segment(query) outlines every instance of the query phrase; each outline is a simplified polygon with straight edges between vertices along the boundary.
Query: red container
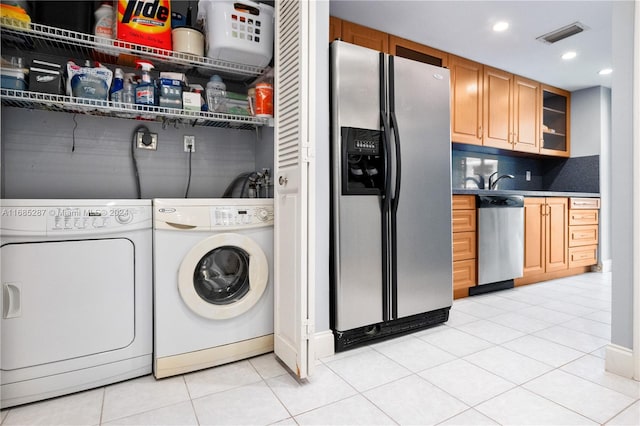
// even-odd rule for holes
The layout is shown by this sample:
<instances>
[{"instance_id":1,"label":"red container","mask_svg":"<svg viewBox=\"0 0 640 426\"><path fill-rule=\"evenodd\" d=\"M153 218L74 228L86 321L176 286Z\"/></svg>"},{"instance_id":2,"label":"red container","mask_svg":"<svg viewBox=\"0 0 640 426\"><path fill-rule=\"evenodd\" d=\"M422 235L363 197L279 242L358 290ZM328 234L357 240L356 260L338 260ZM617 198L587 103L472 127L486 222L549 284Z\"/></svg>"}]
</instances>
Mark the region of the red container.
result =
<instances>
[{"instance_id":1,"label":"red container","mask_svg":"<svg viewBox=\"0 0 640 426\"><path fill-rule=\"evenodd\" d=\"M273 88L272 84L268 83L258 83L255 88L255 115L258 117L273 117Z\"/></svg>"},{"instance_id":2,"label":"red container","mask_svg":"<svg viewBox=\"0 0 640 426\"><path fill-rule=\"evenodd\" d=\"M118 0L117 17L117 39L128 42L168 50L172 50L171 22L171 7L170 0Z\"/></svg>"}]
</instances>

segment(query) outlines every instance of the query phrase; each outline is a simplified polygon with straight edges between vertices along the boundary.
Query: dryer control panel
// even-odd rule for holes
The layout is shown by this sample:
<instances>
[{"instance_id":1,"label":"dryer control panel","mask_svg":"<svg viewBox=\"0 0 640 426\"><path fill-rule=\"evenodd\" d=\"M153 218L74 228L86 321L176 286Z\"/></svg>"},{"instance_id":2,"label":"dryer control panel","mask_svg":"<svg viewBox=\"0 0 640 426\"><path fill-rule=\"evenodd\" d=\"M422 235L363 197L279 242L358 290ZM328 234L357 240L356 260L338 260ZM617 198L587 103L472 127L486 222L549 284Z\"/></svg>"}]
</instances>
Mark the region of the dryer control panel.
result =
<instances>
[{"instance_id":1,"label":"dryer control panel","mask_svg":"<svg viewBox=\"0 0 640 426\"><path fill-rule=\"evenodd\" d=\"M151 228L151 206L119 206L99 205L51 206L13 205L3 207L0 213L2 217L2 234L7 235L80 235L117 232Z\"/></svg>"},{"instance_id":2,"label":"dryer control panel","mask_svg":"<svg viewBox=\"0 0 640 426\"><path fill-rule=\"evenodd\" d=\"M217 206L211 208L211 222L212 228L240 227L246 227L265 226L273 224L274 212L273 206Z\"/></svg>"}]
</instances>

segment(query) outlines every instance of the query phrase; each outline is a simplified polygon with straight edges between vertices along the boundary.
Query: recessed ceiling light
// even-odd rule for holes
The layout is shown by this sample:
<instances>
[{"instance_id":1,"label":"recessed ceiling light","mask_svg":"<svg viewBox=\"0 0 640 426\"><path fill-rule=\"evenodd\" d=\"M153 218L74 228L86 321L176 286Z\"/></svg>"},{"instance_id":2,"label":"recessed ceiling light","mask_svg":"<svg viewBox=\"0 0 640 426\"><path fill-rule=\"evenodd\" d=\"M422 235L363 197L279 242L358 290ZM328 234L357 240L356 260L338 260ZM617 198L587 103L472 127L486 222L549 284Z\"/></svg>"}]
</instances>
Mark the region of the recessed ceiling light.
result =
<instances>
[{"instance_id":1,"label":"recessed ceiling light","mask_svg":"<svg viewBox=\"0 0 640 426\"><path fill-rule=\"evenodd\" d=\"M614 71L610 68L606 68L599 71L599 75L608 75L612 73Z\"/></svg>"},{"instance_id":2,"label":"recessed ceiling light","mask_svg":"<svg viewBox=\"0 0 640 426\"><path fill-rule=\"evenodd\" d=\"M497 22L493 27L493 31L498 32L502 32L508 29L509 25L509 23L504 21L499 21L501 22Z\"/></svg>"},{"instance_id":3,"label":"recessed ceiling light","mask_svg":"<svg viewBox=\"0 0 640 426\"><path fill-rule=\"evenodd\" d=\"M571 51L567 52L562 55L562 59L565 60L569 60L575 58L577 55L578 54L574 51Z\"/></svg>"}]
</instances>

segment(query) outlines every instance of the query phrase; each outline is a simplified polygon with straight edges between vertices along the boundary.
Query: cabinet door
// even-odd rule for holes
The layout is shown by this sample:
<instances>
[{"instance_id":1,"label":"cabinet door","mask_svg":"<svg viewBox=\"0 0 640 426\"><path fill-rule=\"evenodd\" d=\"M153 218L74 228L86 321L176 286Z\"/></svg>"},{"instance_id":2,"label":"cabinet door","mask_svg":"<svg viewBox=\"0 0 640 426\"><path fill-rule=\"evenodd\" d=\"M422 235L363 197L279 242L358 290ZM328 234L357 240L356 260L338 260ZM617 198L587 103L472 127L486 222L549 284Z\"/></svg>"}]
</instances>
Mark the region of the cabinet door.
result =
<instances>
[{"instance_id":1,"label":"cabinet door","mask_svg":"<svg viewBox=\"0 0 640 426\"><path fill-rule=\"evenodd\" d=\"M550 155L565 157L570 157L570 92L545 85L541 85L542 101L542 139L540 149L540 153Z\"/></svg>"},{"instance_id":2,"label":"cabinet door","mask_svg":"<svg viewBox=\"0 0 640 426\"><path fill-rule=\"evenodd\" d=\"M390 54L396 56L405 58L441 67L447 67L448 63L448 53L402 38L391 35L389 37L389 44Z\"/></svg>"},{"instance_id":3,"label":"cabinet door","mask_svg":"<svg viewBox=\"0 0 640 426\"><path fill-rule=\"evenodd\" d=\"M524 270L523 276L534 275L545 272L545 214L546 204L544 198L525 198L524 203L525 222L524 253Z\"/></svg>"},{"instance_id":4,"label":"cabinet door","mask_svg":"<svg viewBox=\"0 0 640 426\"><path fill-rule=\"evenodd\" d=\"M449 54L449 64L451 76L451 126L452 142L482 145L483 73L483 65Z\"/></svg>"},{"instance_id":5,"label":"cabinet door","mask_svg":"<svg viewBox=\"0 0 640 426\"><path fill-rule=\"evenodd\" d=\"M483 145L498 148L507 149L511 150L513 148L512 139L512 128L511 119L512 103L513 99L512 94L512 89L513 75L500 70L484 66L484 92Z\"/></svg>"},{"instance_id":6,"label":"cabinet door","mask_svg":"<svg viewBox=\"0 0 640 426\"><path fill-rule=\"evenodd\" d=\"M380 31L343 20L342 23L341 33L343 41L361 46L386 53L389 53L389 38L388 34Z\"/></svg>"},{"instance_id":7,"label":"cabinet door","mask_svg":"<svg viewBox=\"0 0 640 426\"><path fill-rule=\"evenodd\" d=\"M329 22L329 43L337 39L341 39L342 35L342 20L339 18L330 15Z\"/></svg>"},{"instance_id":8,"label":"cabinet door","mask_svg":"<svg viewBox=\"0 0 640 426\"><path fill-rule=\"evenodd\" d=\"M546 272L568 269L568 198L551 197L546 199L547 208L546 209Z\"/></svg>"},{"instance_id":9,"label":"cabinet door","mask_svg":"<svg viewBox=\"0 0 640 426\"><path fill-rule=\"evenodd\" d=\"M540 103L540 83L517 76L514 79L513 126L514 150L522 152L538 153L541 136L539 119L541 110Z\"/></svg>"}]
</instances>

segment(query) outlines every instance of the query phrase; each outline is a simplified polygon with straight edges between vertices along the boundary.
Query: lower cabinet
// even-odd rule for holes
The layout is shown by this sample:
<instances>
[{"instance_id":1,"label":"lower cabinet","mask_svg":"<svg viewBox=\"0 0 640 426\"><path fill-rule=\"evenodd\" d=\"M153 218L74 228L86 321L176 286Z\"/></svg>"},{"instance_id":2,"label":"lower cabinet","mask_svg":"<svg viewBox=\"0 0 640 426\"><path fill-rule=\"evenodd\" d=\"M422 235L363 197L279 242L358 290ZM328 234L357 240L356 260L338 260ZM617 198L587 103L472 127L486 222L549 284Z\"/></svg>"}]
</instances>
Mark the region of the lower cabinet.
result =
<instances>
[{"instance_id":1,"label":"lower cabinet","mask_svg":"<svg viewBox=\"0 0 640 426\"><path fill-rule=\"evenodd\" d=\"M524 263L523 277L568 269L568 230L567 226L568 216L568 199L559 197L537 198L525 197L525 216Z\"/></svg>"},{"instance_id":2,"label":"lower cabinet","mask_svg":"<svg viewBox=\"0 0 640 426\"><path fill-rule=\"evenodd\" d=\"M453 292L454 298L464 297L468 296L468 289L473 286L477 285L477 261L476 204L474 195L454 195L452 198L452 224L453 272Z\"/></svg>"},{"instance_id":3,"label":"lower cabinet","mask_svg":"<svg viewBox=\"0 0 640 426\"><path fill-rule=\"evenodd\" d=\"M597 256L599 237L599 214L600 200L595 198L571 198L569 205L569 268L595 265L599 261Z\"/></svg>"}]
</instances>

